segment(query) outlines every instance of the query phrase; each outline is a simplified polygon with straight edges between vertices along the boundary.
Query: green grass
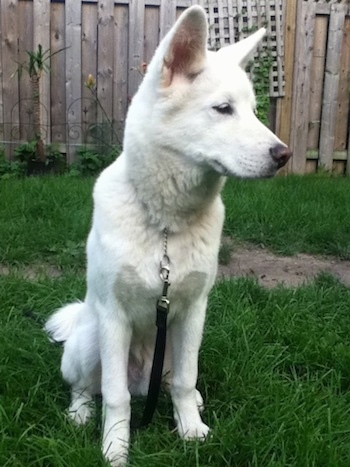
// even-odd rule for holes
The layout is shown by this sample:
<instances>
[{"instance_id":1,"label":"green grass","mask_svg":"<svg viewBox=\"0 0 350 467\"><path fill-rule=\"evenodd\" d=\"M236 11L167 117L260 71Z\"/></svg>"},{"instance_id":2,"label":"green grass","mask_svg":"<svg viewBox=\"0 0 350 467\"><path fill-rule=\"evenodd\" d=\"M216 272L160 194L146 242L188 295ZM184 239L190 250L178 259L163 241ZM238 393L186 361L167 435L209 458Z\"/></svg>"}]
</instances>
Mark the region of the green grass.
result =
<instances>
[{"instance_id":1,"label":"green grass","mask_svg":"<svg viewBox=\"0 0 350 467\"><path fill-rule=\"evenodd\" d=\"M37 261L50 261L56 264L67 266L75 266L78 258L80 264L84 264L85 258L85 243L91 220L93 178L80 178L58 177L28 178L17 180L2 181L0 185L0 262L31 264Z\"/></svg>"},{"instance_id":2,"label":"green grass","mask_svg":"<svg viewBox=\"0 0 350 467\"><path fill-rule=\"evenodd\" d=\"M223 195L226 207L225 233L234 237L268 247L279 253L288 254L303 252L334 255L343 258L350 258L350 179L313 176L302 177L292 176L286 178L280 177L269 180L249 181L230 180L226 185ZM91 193L94 180L90 178L82 179L66 177L47 177L2 181L0 185L0 262L28 264L38 261L47 261L58 265L74 267L78 264L84 266L85 242L91 221L92 206Z\"/></svg>"},{"instance_id":3,"label":"green grass","mask_svg":"<svg viewBox=\"0 0 350 467\"><path fill-rule=\"evenodd\" d=\"M199 387L206 401L205 420L212 428L212 436L204 443L184 443L172 432L171 405L168 395L162 395L156 420L148 429L133 433L130 457L131 467L195 467L254 466L259 467L312 466L349 467L350 461L350 290L330 276L322 275L315 282L296 289L278 288L266 291L253 281L245 279L221 282L211 293L203 345L201 350ZM0 276L0 465L5 467L88 467L105 465L100 452L101 422L100 412L85 428L74 427L66 418L65 411L69 401L69 389L61 379L59 369L61 347L49 343L42 330L43 321L55 308L75 298L83 298L85 291L84 264L84 242L90 224L92 181L63 177L7 181L0 184L0 261L13 271L7 276ZM304 251L336 254L345 258L349 252L349 206L346 202L350 188L348 180L314 177L290 177L261 182L230 182L225 191L228 220L224 229L233 236L263 244L284 252ZM40 276L30 280L23 277L23 270L34 264L55 264L62 268L61 277L47 277L44 269ZM133 402L133 413L139 413L144 402ZM290 249L285 248L289 240L293 243Z\"/></svg>"},{"instance_id":4,"label":"green grass","mask_svg":"<svg viewBox=\"0 0 350 467\"><path fill-rule=\"evenodd\" d=\"M227 184L224 191L224 199L226 207L226 214L225 233L241 239L268 247L281 254L294 254L300 252L335 255L345 259L350 259L350 178L335 178L324 176L290 176L264 180L248 181L230 180Z\"/></svg>"}]
</instances>

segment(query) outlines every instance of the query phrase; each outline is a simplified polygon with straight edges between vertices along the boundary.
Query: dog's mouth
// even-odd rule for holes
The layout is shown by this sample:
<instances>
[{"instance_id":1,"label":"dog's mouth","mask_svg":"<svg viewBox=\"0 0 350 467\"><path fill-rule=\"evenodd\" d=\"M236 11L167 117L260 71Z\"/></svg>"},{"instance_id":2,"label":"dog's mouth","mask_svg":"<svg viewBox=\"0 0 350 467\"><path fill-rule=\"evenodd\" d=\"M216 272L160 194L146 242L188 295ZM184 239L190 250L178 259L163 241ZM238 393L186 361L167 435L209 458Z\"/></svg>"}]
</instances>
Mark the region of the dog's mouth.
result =
<instances>
[{"instance_id":1,"label":"dog's mouth","mask_svg":"<svg viewBox=\"0 0 350 467\"><path fill-rule=\"evenodd\" d=\"M218 173L223 176L233 176L233 174L222 164L218 161L216 160L212 160L210 163L211 167Z\"/></svg>"},{"instance_id":2,"label":"dog's mouth","mask_svg":"<svg viewBox=\"0 0 350 467\"><path fill-rule=\"evenodd\" d=\"M271 178L276 174L277 169L278 168L274 166L261 172L257 173L253 171L247 171L244 175L235 173L231 171L225 166L217 160L210 161L210 167L222 176L228 177L232 177L248 179Z\"/></svg>"}]
</instances>

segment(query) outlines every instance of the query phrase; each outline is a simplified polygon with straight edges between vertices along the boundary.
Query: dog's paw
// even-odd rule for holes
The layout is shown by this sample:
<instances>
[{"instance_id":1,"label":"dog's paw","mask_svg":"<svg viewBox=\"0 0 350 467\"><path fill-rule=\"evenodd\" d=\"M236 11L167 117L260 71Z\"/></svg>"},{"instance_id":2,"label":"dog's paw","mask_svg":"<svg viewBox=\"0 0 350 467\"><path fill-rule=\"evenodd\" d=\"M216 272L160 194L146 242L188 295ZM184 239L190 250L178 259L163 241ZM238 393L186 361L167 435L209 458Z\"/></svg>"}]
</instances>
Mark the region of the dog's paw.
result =
<instances>
[{"instance_id":1,"label":"dog's paw","mask_svg":"<svg viewBox=\"0 0 350 467\"><path fill-rule=\"evenodd\" d=\"M115 441L111 442L107 439L103 444L103 454L105 458L109 463L113 467L124 467L127 463L128 451L128 447L126 443Z\"/></svg>"},{"instance_id":2,"label":"dog's paw","mask_svg":"<svg viewBox=\"0 0 350 467\"><path fill-rule=\"evenodd\" d=\"M186 440L202 440L204 441L208 436L210 430L208 426L202 422L196 424L186 426L182 425L183 426L178 426L178 430L180 437Z\"/></svg>"},{"instance_id":3,"label":"dog's paw","mask_svg":"<svg viewBox=\"0 0 350 467\"><path fill-rule=\"evenodd\" d=\"M204 402L200 392L198 391L200 390L196 390L196 401L197 407L200 413L202 413L204 410Z\"/></svg>"},{"instance_id":4,"label":"dog's paw","mask_svg":"<svg viewBox=\"0 0 350 467\"><path fill-rule=\"evenodd\" d=\"M74 401L76 402L72 403L68 410L68 415L73 422L78 425L82 425L87 423L88 421L92 416L94 411L93 408L93 404L91 401L87 402L85 401L82 403L78 403L78 401Z\"/></svg>"}]
</instances>

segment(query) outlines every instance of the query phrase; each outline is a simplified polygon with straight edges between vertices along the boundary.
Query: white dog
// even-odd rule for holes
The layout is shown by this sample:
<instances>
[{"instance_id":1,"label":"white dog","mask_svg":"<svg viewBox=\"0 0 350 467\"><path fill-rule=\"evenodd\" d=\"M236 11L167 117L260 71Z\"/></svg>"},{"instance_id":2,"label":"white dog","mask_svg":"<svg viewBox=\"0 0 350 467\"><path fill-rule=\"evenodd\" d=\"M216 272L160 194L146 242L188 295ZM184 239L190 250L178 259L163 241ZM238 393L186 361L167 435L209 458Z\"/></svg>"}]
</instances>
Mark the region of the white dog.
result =
<instances>
[{"instance_id":1,"label":"white dog","mask_svg":"<svg viewBox=\"0 0 350 467\"><path fill-rule=\"evenodd\" d=\"M171 394L176 425L180 436L186 439L206 438L209 428L202 421L200 414L202 399L196 388L198 354L201 342L208 293L214 284L224 213L220 192L227 176L251 178L272 176L292 156L287 147L256 118L254 93L250 82L243 69L265 32L261 29L245 40L216 52L207 51L207 19L204 9L194 6L184 12L159 46L129 110L125 129L124 150L118 159L100 175L95 187L93 224L88 240L87 293L84 302L67 305L56 312L47 322L46 329L55 341L65 341L61 367L64 378L72 387L72 400L69 411L76 423L85 423L91 415L91 401L94 394L102 392L104 412L103 452L113 466L120 466L126 463L129 442L130 394L147 394L156 333L155 318L155 304L162 291L162 282L159 276L159 263L163 255L164 235L168 233L167 253L170 259L170 280L169 297L171 304L168 320L168 338L164 371Z\"/></svg>"}]
</instances>

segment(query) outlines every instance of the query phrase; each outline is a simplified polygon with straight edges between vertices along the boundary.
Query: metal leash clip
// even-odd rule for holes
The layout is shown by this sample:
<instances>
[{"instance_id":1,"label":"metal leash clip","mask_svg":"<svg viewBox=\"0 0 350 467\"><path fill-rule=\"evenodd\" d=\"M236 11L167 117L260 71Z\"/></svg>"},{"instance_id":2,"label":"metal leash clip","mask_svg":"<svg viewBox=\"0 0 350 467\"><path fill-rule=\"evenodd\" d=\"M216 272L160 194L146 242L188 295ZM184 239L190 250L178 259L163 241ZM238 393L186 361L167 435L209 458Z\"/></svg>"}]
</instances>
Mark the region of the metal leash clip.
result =
<instances>
[{"instance_id":1,"label":"metal leash clip","mask_svg":"<svg viewBox=\"0 0 350 467\"><path fill-rule=\"evenodd\" d=\"M162 259L160 263L160 277L162 280L163 281L168 281L170 269L170 260L167 254L164 254Z\"/></svg>"}]
</instances>

